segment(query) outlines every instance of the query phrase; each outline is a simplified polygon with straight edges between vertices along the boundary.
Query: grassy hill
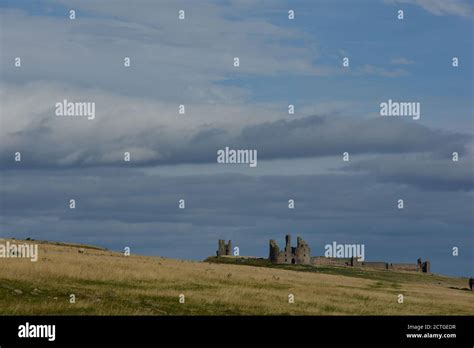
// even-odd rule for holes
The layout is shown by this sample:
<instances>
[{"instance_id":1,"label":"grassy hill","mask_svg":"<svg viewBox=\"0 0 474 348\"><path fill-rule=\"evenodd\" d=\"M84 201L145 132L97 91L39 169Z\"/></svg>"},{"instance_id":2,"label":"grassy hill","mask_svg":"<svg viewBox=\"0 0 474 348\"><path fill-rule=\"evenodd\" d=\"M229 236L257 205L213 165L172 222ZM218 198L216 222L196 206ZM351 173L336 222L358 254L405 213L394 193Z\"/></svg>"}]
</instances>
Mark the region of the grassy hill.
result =
<instances>
[{"instance_id":1,"label":"grassy hill","mask_svg":"<svg viewBox=\"0 0 474 348\"><path fill-rule=\"evenodd\" d=\"M474 315L474 292L467 291L467 279L417 273L355 269L344 267L281 266L269 264L266 260L256 260L240 258L209 258L202 262L198 262L133 255L129 256L99 248L81 245L41 242L39 246L39 260L33 263L28 259L0 259L0 314L7 315L85 314L100 315L319 315ZM295 304L288 303L288 294L294 294ZM404 294L404 304L398 304L398 294ZM179 294L185 294L185 304L179 303ZM70 294L76 295L76 303L70 303Z\"/></svg>"}]
</instances>

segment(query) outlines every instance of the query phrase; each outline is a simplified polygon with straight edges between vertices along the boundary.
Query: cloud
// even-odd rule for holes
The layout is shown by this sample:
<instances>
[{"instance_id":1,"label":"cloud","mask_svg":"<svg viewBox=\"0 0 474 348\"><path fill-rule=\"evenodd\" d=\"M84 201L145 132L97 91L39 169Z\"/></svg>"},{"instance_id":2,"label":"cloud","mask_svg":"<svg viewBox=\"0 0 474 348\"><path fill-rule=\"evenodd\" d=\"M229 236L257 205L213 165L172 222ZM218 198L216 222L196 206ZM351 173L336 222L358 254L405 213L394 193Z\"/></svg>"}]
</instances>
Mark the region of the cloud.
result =
<instances>
[{"instance_id":1,"label":"cloud","mask_svg":"<svg viewBox=\"0 0 474 348\"><path fill-rule=\"evenodd\" d=\"M370 64L366 64L356 68L354 72L354 75L370 75L386 77L393 78L407 75L409 73L404 69L399 68L392 70L381 67L375 66Z\"/></svg>"},{"instance_id":2,"label":"cloud","mask_svg":"<svg viewBox=\"0 0 474 348\"><path fill-rule=\"evenodd\" d=\"M327 68L313 64L319 55L317 46L309 35L294 28L277 26L264 18L239 16L229 17L233 10L226 5L214 2L185 2L187 16L184 21L177 18L177 4L173 1L148 2L141 6L133 6L133 12L128 1L101 2L91 1L67 2L68 8L74 8L78 14L74 21L67 20L65 8L63 17L48 15L37 16L22 10L1 9L2 27L0 34L3 49L1 63L3 79L9 82L18 82L42 80L102 89L123 95L145 96L171 101L228 103L243 102L247 93L245 89L220 83L231 78L246 76L273 76L284 73L308 76L328 74ZM22 59L22 69L15 68L12 61L16 56ZM123 67L123 57L130 57L132 66L128 69ZM240 68L233 67L234 56L240 58ZM295 42L305 41L304 45L294 45Z\"/></svg>"},{"instance_id":3,"label":"cloud","mask_svg":"<svg viewBox=\"0 0 474 348\"><path fill-rule=\"evenodd\" d=\"M443 190L450 190L454 191L458 190L471 191L474 189L474 178L472 174L472 169L474 166L474 156L470 153L463 157L457 162L452 161L448 153L445 158L435 158L418 154L413 156L385 156L356 162L350 165L349 170L367 173L373 176L375 180L386 183L388 182L414 186L426 190L434 191Z\"/></svg>"},{"instance_id":4,"label":"cloud","mask_svg":"<svg viewBox=\"0 0 474 348\"><path fill-rule=\"evenodd\" d=\"M474 15L473 5L469 1L459 0L386 0L387 3L394 4L409 4L416 5L422 8L430 13L438 16L447 15L451 15L469 18L472 18Z\"/></svg>"},{"instance_id":5,"label":"cloud","mask_svg":"<svg viewBox=\"0 0 474 348\"><path fill-rule=\"evenodd\" d=\"M121 97L95 90L79 89L64 85L32 83L28 85L0 89L4 112L0 140L0 167L7 170L23 169L72 168L77 170L102 167L152 167L198 164L216 165L216 151L227 146L237 149L257 149L260 168L265 161L327 158L336 158L324 166L327 172L330 168L350 174L365 173L379 182L405 184L428 190L472 190L473 144L471 134L447 132L430 128L416 122L392 118L360 118L336 116L310 116L291 119L266 107L251 107L186 105L188 114L178 115L176 105L141 98ZM58 118L54 114L54 102L73 95L79 100L94 100L96 104L96 120ZM350 152L351 162L345 167L340 159L345 151ZM22 162L15 163L13 158L16 151L22 152ZM125 152L130 152L132 162L126 164L123 160ZM460 161L454 163L451 159L453 151L459 153ZM315 172L313 160L306 171ZM280 166L292 165L281 161ZM213 173L210 167L207 173Z\"/></svg>"},{"instance_id":6,"label":"cloud","mask_svg":"<svg viewBox=\"0 0 474 348\"><path fill-rule=\"evenodd\" d=\"M123 152L130 148L141 149L141 162L145 164L153 159L169 162L170 157L189 143L190 139L202 130L210 128L223 128L230 132L234 129L240 129L243 124L252 124L281 117L284 110L274 113L275 109L264 106L247 106L228 104L185 103L186 115L178 115L178 103L157 101L149 98L122 96L99 89L80 88L65 84L36 82L23 85L0 85L0 97L2 101L2 126L0 130L1 157L4 164L10 162L12 154L17 151L24 153L25 165L29 163L43 164L96 165L106 165L116 163L123 157ZM72 101L96 102L96 118L92 120L80 118L55 117L55 104L65 99Z\"/></svg>"},{"instance_id":7,"label":"cloud","mask_svg":"<svg viewBox=\"0 0 474 348\"><path fill-rule=\"evenodd\" d=\"M258 149L258 160L290 159L340 155L347 151L353 154L407 154L424 152L449 157L454 150L463 155L472 137L463 133L453 133L432 129L415 122L392 118L372 118L360 119L338 116L311 116L289 119L282 109L278 110L264 106L251 106L186 104L186 115L178 115L178 105L149 99L119 96L95 89L80 89L66 85L33 83L25 86L1 86L0 91L4 115L2 119L0 162L1 168L16 168L19 164L13 162L13 154L18 151L22 153L21 168L123 166L124 152L131 152L132 165L145 166L198 163L216 163L216 151L225 147L249 149ZM57 117L54 113L54 104L64 99L75 101L94 101L96 105L96 119Z\"/></svg>"},{"instance_id":8,"label":"cloud","mask_svg":"<svg viewBox=\"0 0 474 348\"><path fill-rule=\"evenodd\" d=\"M408 59L403 57L399 57L401 58L394 58L391 60L391 64L396 65L410 65L414 63L414 61Z\"/></svg>"}]
</instances>

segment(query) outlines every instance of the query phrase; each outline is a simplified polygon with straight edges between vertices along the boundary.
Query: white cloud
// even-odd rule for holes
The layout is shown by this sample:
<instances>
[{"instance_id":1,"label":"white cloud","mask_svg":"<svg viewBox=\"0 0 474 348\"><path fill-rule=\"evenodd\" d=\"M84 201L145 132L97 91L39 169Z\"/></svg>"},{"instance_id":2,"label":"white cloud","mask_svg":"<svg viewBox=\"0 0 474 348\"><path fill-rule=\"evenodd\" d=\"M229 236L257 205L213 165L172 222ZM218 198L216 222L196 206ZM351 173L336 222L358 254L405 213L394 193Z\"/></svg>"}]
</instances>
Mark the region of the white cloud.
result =
<instances>
[{"instance_id":1,"label":"white cloud","mask_svg":"<svg viewBox=\"0 0 474 348\"><path fill-rule=\"evenodd\" d=\"M100 163L104 164L115 163L123 158L123 151L133 151L133 159L139 163L161 158L161 145L169 149L186 143L199 131L210 128L226 129L231 134L241 129L243 125L250 125L268 121L273 121L283 116L286 110L275 105L216 104L204 103L186 103L186 115L178 115L178 104L149 98L137 97L128 97L95 88L83 88L67 84L51 83L40 81L21 85L7 84L0 85L0 100L2 100L2 115L0 131L0 146L2 150L2 157L11 159L11 155L17 151L24 151L30 159L40 162L49 163L53 161L60 165L66 165L75 163L94 164ZM64 100L75 102L96 102L96 119L59 117L55 116L55 104Z\"/></svg>"},{"instance_id":2,"label":"white cloud","mask_svg":"<svg viewBox=\"0 0 474 348\"><path fill-rule=\"evenodd\" d=\"M354 75L373 75L385 77L389 77L391 78L403 76L408 74L409 73L405 70L400 68L392 70L377 66L369 64L365 64L356 68L354 71Z\"/></svg>"},{"instance_id":3,"label":"white cloud","mask_svg":"<svg viewBox=\"0 0 474 348\"><path fill-rule=\"evenodd\" d=\"M277 26L262 18L228 18L229 8L218 3L185 2L186 20L180 21L177 17L178 4L171 2L147 2L138 7L127 1L102 2L92 1L68 2L68 7L76 9L76 21L67 20L67 11L64 17L30 15L22 11L6 9L1 10L2 26L0 37L3 49L1 67L7 80L22 81L44 79L50 81L63 81L84 86L94 86L126 95L135 94L176 101L180 98L189 102L203 101L224 103L241 102L247 97L247 90L221 83L228 79L250 76L274 76L281 73L289 73L299 75L324 75L330 73L330 69L312 64L319 55L317 47L306 34L295 29ZM13 68L13 57L22 57L22 70ZM123 57L131 57L132 67L127 70L123 65ZM240 68L233 68L233 57L240 57ZM308 40L304 46L290 44L294 40Z\"/></svg>"},{"instance_id":4,"label":"white cloud","mask_svg":"<svg viewBox=\"0 0 474 348\"><path fill-rule=\"evenodd\" d=\"M474 13L472 2L468 1L460 0L386 0L387 3L396 4L410 4L419 6L431 13L438 16L445 15L452 15L464 17L468 18L472 18Z\"/></svg>"},{"instance_id":5,"label":"white cloud","mask_svg":"<svg viewBox=\"0 0 474 348\"><path fill-rule=\"evenodd\" d=\"M396 65L410 65L414 63L414 61L408 59L403 57L398 57L400 58L393 58L390 62L391 64Z\"/></svg>"}]
</instances>

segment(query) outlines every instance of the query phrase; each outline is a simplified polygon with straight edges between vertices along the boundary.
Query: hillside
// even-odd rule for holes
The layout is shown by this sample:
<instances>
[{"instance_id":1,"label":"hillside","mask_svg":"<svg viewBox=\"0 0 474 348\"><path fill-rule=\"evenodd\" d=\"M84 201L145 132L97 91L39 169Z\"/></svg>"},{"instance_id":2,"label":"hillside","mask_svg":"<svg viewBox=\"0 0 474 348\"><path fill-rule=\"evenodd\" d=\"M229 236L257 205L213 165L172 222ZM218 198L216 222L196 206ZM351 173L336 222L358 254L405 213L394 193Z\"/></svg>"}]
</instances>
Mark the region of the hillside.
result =
<instances>
[{"instance_id":1,"label":"hillside","mask_svg":"<svg viewBox=\"0 0 474 348\"><path fill-rule=\"evenodd\" d=\"M474 292L467 291L467 279L417 273L352 269L340 267L278 266L269 264L264 260L244 260L232 258L210 258L203 262L199 262L122 254L95 247L41 242L39 246L39 262L32 262L28 259L0 258L0 313L6 315L82 314L103 315L315 315L448 315L474 315ZM294 294L295 304L288 303L288 294ZM403 305L396 302L400 293L405 297ZM76 304L69 303L70 294L76 295ZM179 303L179 294L185 294L185 303Z\"/></svg>"}]
</instances>

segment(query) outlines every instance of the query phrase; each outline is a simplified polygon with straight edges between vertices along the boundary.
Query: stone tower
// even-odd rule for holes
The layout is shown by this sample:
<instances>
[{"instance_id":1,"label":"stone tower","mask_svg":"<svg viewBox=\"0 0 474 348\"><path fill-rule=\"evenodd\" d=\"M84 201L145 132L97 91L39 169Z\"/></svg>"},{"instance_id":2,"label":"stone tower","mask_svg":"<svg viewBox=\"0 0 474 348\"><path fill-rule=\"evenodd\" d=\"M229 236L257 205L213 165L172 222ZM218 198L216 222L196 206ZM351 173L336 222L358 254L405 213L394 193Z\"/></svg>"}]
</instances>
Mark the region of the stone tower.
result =
<instances>
[{"instance_id":1,"label":"stone tower","mask_svg":"<svg viewBox=\"0 0 474 348\"><path fill-rule=\"evenodd\" d=\"M430 273L430 261L428 260L424 262L423 263L421 258L418 258L417 261L417 270L424 273Z\"/></svg>"},{"instance_id":2,"label":"stone tower","mask_svg":"<svg viewBox=\"0 0 474 348\"><path fill-rule=\"evenodd\" d=\"M422 272L427 273L431 273L430 270L430 260L429 262L428 260L424 262L422 268Z\"/></svg>"},{"instance_id":3,"label":"stone tower","mask_svg":"<svg viewBox=\"0 0 474 348\"><path fill-rule=\"evenodd\" d=\"M310 262L310 249L308 245L305 241L303 241L301 237L297 237L297 246L295 251L296 261L297 264L309 264Z\"/></svg>"},{"instance_id":4,"label":"stone tower","mask_svg":"<svg viewBox=\"0 0 474 348\"><path fill-rule=\"evenodd\" d=\"M269 260L273 263L278 263L279 256L280 252L279 248L275 241L273 239L268 243L270 243L269 248Z\"/></svg>"},{"instance_id":5,"label":"stone tower","mask_svg":"<svg viewBox=\"0 0 474 348\"><path fill-rule=\"evenodd\" d=\"M218 250L216 251L217 257L225 255L229 256L232 255L232 244L230 239L226 245L225 240L219 239L218 242Z\"/></svg>"}]
</instances>

